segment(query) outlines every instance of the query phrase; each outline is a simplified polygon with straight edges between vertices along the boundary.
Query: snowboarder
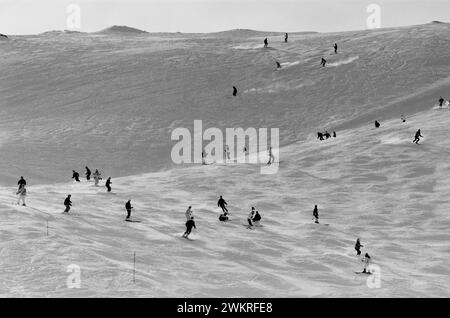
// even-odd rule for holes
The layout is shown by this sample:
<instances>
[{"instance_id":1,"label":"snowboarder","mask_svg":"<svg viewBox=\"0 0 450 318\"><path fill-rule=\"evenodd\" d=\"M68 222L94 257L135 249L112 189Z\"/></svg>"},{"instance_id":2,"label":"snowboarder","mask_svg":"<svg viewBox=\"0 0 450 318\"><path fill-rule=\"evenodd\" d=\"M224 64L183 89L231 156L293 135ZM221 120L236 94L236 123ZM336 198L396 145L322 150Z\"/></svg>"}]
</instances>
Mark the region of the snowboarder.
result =
<instances>
[{"instance_id":1,"label":"snowboarder","mask_svg":"<svg viewBox=\"0 0 450 318\"><path fill-rule=\"evenodd\" d=\"M337 136L335 131L333 131L333 137L336 138Z\"/></svg>"},{"instance_id":2,"label":"snowboarder","mask_svg":"<svg viewBox=\"0 0 450 318\"><path fill-rule=\"evenodd\" d=\"M193 211L191 210L191 206L189 206L185 213L185 215L188 222L191 218L193 218Z\"/></svg>"},{"instance_id":3,"label":"snowboarder","mask_svg":"<svg viewBox=\"0 0 450 318\"><path fill-rule=\"evenodd\" d=\"M378 128L380 127L380 123L376 120L375 121L375 127Z\"/></svg>"},{"instance_id":4,"label":"snowboarder","mask_svg":"<svg viewBox=\"0 0 450 318\"><path fill-rule=\"evenodd\" d=\"M272 151L272 147L270 145L268 152L269 160L267 164L269 165L275 161L275 158Z\"/></svg>"},{"instance_id":5,"label":"snowboarder","mask_svg":"<svg viewBox=\"0 0 450 318\"><path fill-rule=\"evenodd\" d=\"M288 41L288 33L285 33L285 39L284 40L286 44Z\"/></svg>"},{"instance_id":6,"label":"snowboarder","mask_svg":"<svg viewBox=\"0 0 450 318\"><path fill-rule=\"evenodd\" d=\"M336 43L334 45L334 51L336 55L337 53L338 47Z\"/></svg>"},{"instance_id":7,"label":"snowboarder","mask_svg":"<svg viewBox=\"0 0 450 318\"><path fill-rule=\"evenodd\" d=\"M73 169L73 174L72 179L75 179L76 182L80 182L79 177L79 173L74 170Z\"/></svg>"},{"instance_id":8,"label":"snowboarder","mask_svg":"<svg viewBox=\"0 0 450 318\"><path fill-rule=\"evenodd\" d=\"M226 207L227 203L222 197L221 195L218 201L218 207L220 207L221 208L223 212L228 212L228 209Z\"/></svg>"},{"instance_id":9,"label":"snowboarder","mask_svg":"<svg viewBox=\"0 0 450 318\"><path fill-rule=\"evenodd\" d=\"M268 47L268 41L266 37L264 40L264 46L265 48Z\"/></svg>"},{"instance_id":10,"label":"snowboarder","mask_svg":"<svg viewBox=\"0 0 450 318\"><path fill-rule=\"evenodd\" d=\"M106 181L105 185L107 189L107 192L111 192L111 186L112 182L111 181L111 177L108 177L107 181Z\"/></svg>"},{"instance_id":11,"label":"snowboarder","mask_svg":"<svg viewBox=\"0 0 450 318\"><path fill-rule=\"evenodd\" d=\"M371 258L368 253L366 253L364 259L362 260L364 263L364 268L362 273L366 273L370 274L369 270L368 272L368 267L370 266Z\"/></svg>"},{"instance_id":12,"label":"snowboarder","mask_svg":"<svg viewBox=\"0 0 450 318\"><path fill-rule=\"evenodd\" d=\"M229 220L228 214L229 213L225 212L221 214L220 213L219 219L220 221L225 222Z\"/></svg>"},{"instance_id":13,"label":"snowboarder","mask_svg":"<svg viewBox=\"0 0 450 318\"><path fill-rule=\"evenodd\" d=\"M131 211L133 208L131 205L131 200L128 200L125 205L125 208L127 212L127 216L126 219L130 219L131 215Z\"/></svg>"},{"instance_id":14,"label":"snowboarder","mask_svg":"<svg viewBox=\"0 0 450 318\"><path fill-rule=\"evenodd\" d=\"M233 88L233 96L237 96L237 89L234 85Z\"/></svg>"},{"instance_id":15,"label":"snowboarder","mask_svg":"<svg viewBox=\"0 0 450 318\"><path fill-rule=\"evenodd\" d=\"M416 132L415 136L415 140L414 138L413 143L419 144L417 143L420 141L420 137L424 137L421 135L421 131L420 129Z\"/></svg>"},{"instance_id":16,"label":"snowboarder","mask_svg":"<svg viewBox=\"0 0 450 318\"><path fill-rule=\"evenodd\" d=\"M439 100L438 100L440 108L441 106L442 108L444 101L444 100L442 96L440 96Z\"/></svg>"},{"instance_id":17,"label":"snowboarder","mask_svg":"<svg viewBox=\"0 0 450 318\"><path fill-rule=\"evenodd\" d=\"M186 227L186 230L184 234L183 235L184 238L188 238L188 237L192 230L192 228L196 228L195 222L194 221L194 217L190 217L192 218L185 223Z\"/></svg>"},{"instance_id":18,"label":"snowboarder","mask_svg":"<svg viewBox=\"0 0 450 318\"><path fill-rule=\"evenodd\" d=\"M315 219L315 223L318 224L319 224L319 217L317 205L315 205L315 207L313 211L313 215Z\"/></svg>"},{"instance_id":19,"label":"snowboarder","mask_svg":"<svg viewBox=\"0 0 450 318\"><path fill-rule=\"evenodd\" d=\"M85 169L86 169L86 173L85 173L87 181L91 180L90 179L91 173L90 169L86 166Z\"/></svg>"},{"instance_id":20,"label":"snowboarder","mask_svg":"<svg viewBox=\"0 0 450 318\"><path fill-rule=\"evenodd\" d=\"M276 62L277 68L281 68L281 64L277 61Z\"/></svg>"},{"instance_id":21,"label":"snowboarder","mask_svg":"<svg viewBox=\"0 0 450 318\"><path fill-rule=\"evenodd\" d=\"M93 175L96 187L97 185L98 187L99 180L102 180L100 172L96 169Z\"/></svg>"},{"instance_id":22,"label":"snowboarder","mask_svg":"<svg viewBox=\"0 0 450 318\"><path fill-rule=\"evenodd\" d=\"M64 204L66 208L64 212L67 213L69 213L70 209L71 205L72 207L71 194L69 194L67 198L64 200Z\"/></svg>"},{"instance_id":23,"label":"snowboarder","mask_svg":"<svg viewBox=\"0 0 450 318\"><path fill-rule=\"evenodd\" d=\"M25 200L26 194L26 188L25 186L21 186L17 192L16 194L18 194L18 198L17 205L20 205L21 200L22 202L22 206L26 206Z\"/></svg>"},{"instance_id":24,"label":"snowboarder","mask_svg":"<svg viewBox=\"0 0 450 318\"><path fill-rule=\"evenodd\" d=\"M325 66L327 62L324 58L322 58L321 63L322 67L326 67Z\"/></svg>"},{"instance_id":25,"label":"snowboarder","mask_svg":"<svg viewBox=\"0 0 450 318\"><path fill-rule=\"evenodd\" d=\"M355 250L357 251L357 255L358 257L361 253L360 248L364 246L362 244L361 246L360 240L358 237L355 245Z\"/></svg>"},{"instance_id":26,"label":"snowboarder","mask_svg":"<svg viewBox=\"0 0 450 318\"><path fill-rule=\"evenodd\" d=\"M254 216L253 218L253 222L256 227L260 226L261 216L258 211L256 211Z\"/></svg>"},{"instance_id":27,"label":"snowboarder","mask_svg":"<svg viewBox=\"0 0 450 318\"><path fill-rule=\"evenodd\" d=\"M26 185L26 181L22 175L20 178L20 179L17 184L18 186L18 190L19 190Z\"/></svg>"}]
</instances>

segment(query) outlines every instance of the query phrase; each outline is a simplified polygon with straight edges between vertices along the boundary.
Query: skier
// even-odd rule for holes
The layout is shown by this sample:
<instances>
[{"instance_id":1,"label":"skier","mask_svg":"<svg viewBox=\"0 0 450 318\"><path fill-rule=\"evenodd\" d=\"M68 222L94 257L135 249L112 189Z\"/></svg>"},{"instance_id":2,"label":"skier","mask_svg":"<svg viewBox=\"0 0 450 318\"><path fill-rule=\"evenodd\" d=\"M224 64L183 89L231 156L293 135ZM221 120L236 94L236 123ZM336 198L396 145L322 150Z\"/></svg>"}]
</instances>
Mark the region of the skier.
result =
<instances>
[{"instance_id":1,"label":"skier","mask_svg":"<svg viewBox=\"0 0 450 318\"><path fill-rule=\"evenodd\" d=\"M229 220L228 214L229 213L225 212L221 214L220 213L219 219L220 221L225 222Z\"/></svg>"},{"instance_id":2,"label":"skier","mask_svg":"<svg viewBox=\"0 0 450 318\"><path fill-rule=\"evenodd\" d=\"M275 161L275 158L272 151L272 147L270 145L268 152L269 160L267 164L269 165Z\"/></svg>"},{"instance_id":3,"label":"skier","mask_svg":"<svg viewBox=\"0 0 450 318\"><path fill-rule=\"evenodd\" d=\"M319 217L317 205L315 205L315 207L313 211L313 215L315 219L315 223L318 224L319 224Z\"/></svg>"},{"instance_id":4,"label":"skier","mask_svg":"<svg viewBox=\"0 0 450 318\"><path fill-rule=\"evenodd\" d=\"M255 213L255 209L256 208L252 207L251 211L247 219L249 224L248 228L252 228L253 226L253 220Z\"/></svg>"},{"instance_id":5,"label":"skier","mask_svg":"<svg viewBox=\"0 0 450 318\"><path fill-rule=\"evenodd\" d=\"M233 88L233 96L237 96L237 89L234 85Z\"/></svg>"},{"instance_id":6,"label":"skier","mask_svg":"<svg viewBox=\"0 0 450 318\"><path fill-rule=\"evenodd\" d=\"M358 237L355 245L355 249L357 252L358 257L361 253L360 248L364 246L362 244L361 246L360 240Z\"/></svg>"},{"instance_id":7,"label":"skier","mask_svg":"<svg viewBox=\"0 0 450 318\"><path fill-rule=\"evenodd\" d=\"M322 58L321 63L322 67L326 67L325 66L327 62L324 58Z\"/></svg>"},{"instance_id":8,"label":"skier","mask_svg":"<svg viewBox=\"0 0 450 318\"><path fill-rule=\"evenodd\" d=\"M64 212L67 213L69 213L70 209L71 205L72 207L71 194L69 194L67 198L64 200L64 204L66 208Z\"/></svg>"},{"instance_id":9,"label":"skier","mask_svg":"<svg viewBox=\"0 0 450 318\"><path fill-rule=\"evenodd\" d=\"M19 186L18 189L19 190L26 185L26 181L22 175L20 178L20 179L17 184Z\"/></svg>"},{"instance_id":10,"label":"skier","mask_svg":"<svg viewBox=\"0 0 450 318\"><path fill-rule=\"evenodd\" d=\"M406 122L406 119L402 113L401 118L402 122Z\"/></svg>"},{"instance_id":11,"label":"skier","mask_svg":"<svg viewBox=\"0 0 450 318\"><path fill-rule=\"evenodd\" d=\"M127 216L126 219L130 219L131 215L131 211L133 208L131 205L131 200L128 200L125 205L125 208L127 212Z\"/></svg>"},{"instance_id":12,"label":"skier","mask_svg":"<svg viewBox=\"0 0 450 318\"><path fill-rule=\"evenodd\" d=\"M102 180L100 172L96 169L93 175L96 187L97 185L98 187L99 180Z\"/></svg>"},{"instance_id":13,"label":"skier","mask_svg":"<svg viewBox=\"0 0 450 318\"><path fill-rule=\"evenodd\" d=\"M378 128L380 127L380 123L376 120L375 121L375 127Z\"/></svg>"},{"instance_id":14,"label":"skier","mask_svg":"<svg viewBox=\"0 0 450 318\"><path fill-rule=\"evenodd\" d=\"M111 186L112 182L111 181L111 177L108 177L108 178L105 185L107 189L107 192L111 192Z\"/></svg>"},{"instance_id":15,"label":"skier","mask_svg":"<svg viewBox=\"0 0 450 318\"><path fill-rule=\"evenodd\" d=\"M79 177L79 173L74 170L73 169L73 174L72 179L75 179L76 182L80 182Z\"/></svg>"},{"instance_id":16,"label":"skier","mask_svg":"<svg viewBox=\"0 0 450 318\"><path fill-rule=\"evenodd\" d=\"M266 37L264 40L264 46L265 48L268 47L268 41Z\"/></svg>"},{"instance_id":17,"label":"skier","mask_svg":"<svg viewBox=\"0 0 450 318\"><path fill-rule=\"evenodd\" d=\"M415 135L415 139L413 141L413 143L419 144L417 143L420 141L420 137L423 137L421 134L420 128L416 133Z\"/></svg>"},{"instance_id":18,"label":"skier","mask_svg":"<svg viewBox=\"0 0 450 318\"><path fill-rule=\"evenodd\" d=\"M323 138L323 133L319 132L317 133L318 137L317 138L321 140L325 140Z\"/></svg>"},{"instance_id":19,"label":"skier","mask_svg":"<svg viewBox=\"0 0 450 318\"><path fill-rule=\"evenodd\" d=\"M331 136L327 130L324 135L326 138L327 139L331 138Z\"/></svg>"},{"instance_id":20,"label":"skier","mask_svg":"<svg viewBox=\"0 0 450 318\"><path fill-rule=\"evenodd\" d=\"M186 227L186 230L184 234L183 235L184 238L188 238L188 237L192 230L192 228L196 228L195 222L194 221L194 217L192 217L185 223Z\"/></svg>"},{"instance_id":21,"label":"skier","mask_svg":"<svg viewBox=\"0 0 450 318\"><path fill-rule=\"evenodd\" d=\"M442 108L444 101L444 100L442 96L440 96L439 100L438 100L440 108L441 106Z\"/></svg>"},{"instance_id":22,"label":"skier","mask_svg":"<svg viewBox=\"0 0 450 318\"><path fill-rule=\"evenodd\" d=\"M254 216L253 219L254 225L258 227L259 225L260 227L261 216L258 211L256 211Z\"/></svg>"},{"instance_id":23,"label":"skier","mask_svg":"<svg viewBox=\"0 0 450 318\"><path fill-rule=\"evenodd\" d=\"M222 208L223 213L224 212L228 212L228 209L226 207L227 203L222 197L221 195L218 201L218 207Z\"/></svg>"},{"instance_id":24,"label":"skier","mask_svg":"<svg viewBox=\"0 0 450 318\"><path fill-rule=\"evenodd\" d=\"M277 61L276 62L277 68L281 68L281 64Z\"/></svg>"},{"instance_id":25,"label":"skier","mask_svg":"<svg viewBox=\"0 0 450 318\"><path fill-rule=\"evenodd\" d=\"M89 182L91 174L91 171L90 170L86 165L85 169L86 167L86 174L85 172L86 178Z\"/></svg>"},{"instance_id":26,"label":"skier","mask_svg":"<svg viewBox=\"0 0 450 318\"><path fill-rule=\"evenodd\" d=\"M336 55L337 53L338 47L336 43L334 45L334 51Z\"/></svg>"},{"instance_id":27,"label":"skier","mask_svg":"<svg viewBox=\"0 0 450 318\"><path fill-rule=\"evenodd\" d=\"M284 40L286 44L288 41L288 33L285 33L285 39Z\"/></svg>"},{"instance_id":28,"label":"skier","mask_svg":"<svg viewBox=\"0 0 450 318\"><path fill-rule=\"evenodd\" d=\"M26 190L25 186L21 186L17 192L16 194L18 194L18 198L17 205L20 205L21 200L22 202L22 206L26 206L25 200L26 194Z\"/></svg>"},{"instance_id":29,"label":"skier","mask_svg":"<svg viewBox=\"0 0 450 318\"><path fill-rule=\"evenodd\" d=\"M191 206L189 206L185 213L185 215L188 222L191 218L193 218L193 211L191 210Z\"/></svg>"},{"instance_id":30,"label":"skier","mask_svg":"<svg viewBox=\"0 0 450 318\"><path fill-rule=\"evenodd\" d=\"M202 165L206 165L205 158L205 154L203 150L202 152Z\"/></svg>"},{"instance_id":31,"label":"skier","mask_svg":"<svg viewBox=\"0 0 450 318\"><path fill-rule=\"evenodd\" d=\"M333 131L333 137L336 138L337 136L335 131Z\"/></svg>"},{"instance_id":32,"label":"skier","mask_svg":"<svg viewBox=\"0 0 450 318\"><path fill-rule=\"evenodd\" d=\"M367 269L370 266L371 258L368 253L366 253L364 259L362 260L364 263L364 268L362 273L366 273L370 274L369 270L368 272Z\"/></svg>"}]
</instances>

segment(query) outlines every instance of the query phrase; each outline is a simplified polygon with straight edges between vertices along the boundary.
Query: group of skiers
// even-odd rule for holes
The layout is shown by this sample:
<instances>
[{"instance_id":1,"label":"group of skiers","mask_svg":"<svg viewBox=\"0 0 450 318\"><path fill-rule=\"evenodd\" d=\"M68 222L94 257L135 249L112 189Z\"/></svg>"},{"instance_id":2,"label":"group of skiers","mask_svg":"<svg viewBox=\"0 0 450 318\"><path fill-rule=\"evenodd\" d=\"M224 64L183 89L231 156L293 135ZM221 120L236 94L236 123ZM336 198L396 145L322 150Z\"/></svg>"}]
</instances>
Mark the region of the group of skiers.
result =
<instances>
[{"instance_id":1,"label":"group of skiers","mask_svg":"<svg viewBox=\"0 0 450 318\"><path fill-rule=\"evenodd\" d=\"M422 137L421 130L419 128L417 132L416 130L414 141L413 139L413 143L419 144L417 143L421 140L419 139L424 137L423 136ZM381 125L376 119L375 122L375 128L379 128ZM401 114L401 118L402 122L406 122L406 119L403 114L402 116Z\"/></svg>"},{"instance_id":2,"label":"group of skiers","mask_svg":"<svg viewBox=\"0 0 450 318\"><path fill-rule=\"evenodd\" d=\"M317 139L321 140L321 141L325 139L323 138L327 139L331 138L331 134L327 131L324 132L326 133L318 132L317 135ZM333 135L332 135L335 139L337 136L337 135L335 131L333 131Z\"/></svg>"},{"instance_id":3,"label":"group of skiers","mask_svg":"<svg viewBox=\"0 0 450 318\"><path fill-rule=\"evenodd\" d=\"M371 258L369 254L367 253L365 253L365 255L363 259L362 258L362 262L364 262L364 268L362 272L362 273L371 274L369 270L369 267L371 262ZM360 243L360 239L358 237L357 240L355 244L355 249L357 252L357 256L359 256L361 255L361 251L360 249L364 246Z\"/></svg>"},{"instance_id":4,"label":"group of skiers","mask_svg":"<svg viewBox=\"0 0 450 318\"><path fill-rule=\"evenodd\" d=\"M441 95L438 101L439 108L440 107L442 107L443 106L445 101L443 97ZM450 106L450 100L449 98L448 103Z\"/></svg>"},{"instance_id":5,"label":"group of skiers","mask_svg":"<svg viewBox=\"0 0 450 318\"><path fill-rule=\"evenodd\" d=\"M88 181L90 181L92 175L95 185L98 186L99 182L99 180L102 180L100 172L99 172L97 168L93 174L92 174L90 169L86 166L85 168L86 170L85 174L87 182ZM80 175L77 171L73 170L72 173L72 177L76 182L80 182ZM111 187L112 182L111 181L111 177L108 177L107 182L106 180L105 187L106 187L108 192L111 192L112 188Z\"/></svg>"}]
</instances>

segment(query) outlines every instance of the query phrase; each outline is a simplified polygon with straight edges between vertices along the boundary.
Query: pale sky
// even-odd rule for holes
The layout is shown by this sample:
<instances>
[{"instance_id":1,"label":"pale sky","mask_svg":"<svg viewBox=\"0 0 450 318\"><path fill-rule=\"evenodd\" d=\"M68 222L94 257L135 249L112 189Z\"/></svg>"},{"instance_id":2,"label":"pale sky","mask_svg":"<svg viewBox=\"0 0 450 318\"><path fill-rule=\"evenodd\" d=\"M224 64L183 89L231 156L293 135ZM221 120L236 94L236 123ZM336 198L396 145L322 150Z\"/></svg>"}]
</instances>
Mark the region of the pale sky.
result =
<instances>
[{"instance_id":1,"label":"pale sky","mask_svg":"<svg viewBox=\"0 0 450 318\"><path fill-rule=\"evenodd\" d=\"M113 25L125 25L153 32L213 32L240 28L284 32L307 31L332 32L367 29L366 21L370 14L366 11L369 4L378 4L381 10L380 15L381 27L389 27L422 24L437 20L450 23L450 0L0 0L0 33L9 34L35 34L52 30L75 29L69 27L66 22L69 15L66 11L69 4L77 4L80 9L80 31L89 32L97 31Z\"/></svg>"}]
</instances>

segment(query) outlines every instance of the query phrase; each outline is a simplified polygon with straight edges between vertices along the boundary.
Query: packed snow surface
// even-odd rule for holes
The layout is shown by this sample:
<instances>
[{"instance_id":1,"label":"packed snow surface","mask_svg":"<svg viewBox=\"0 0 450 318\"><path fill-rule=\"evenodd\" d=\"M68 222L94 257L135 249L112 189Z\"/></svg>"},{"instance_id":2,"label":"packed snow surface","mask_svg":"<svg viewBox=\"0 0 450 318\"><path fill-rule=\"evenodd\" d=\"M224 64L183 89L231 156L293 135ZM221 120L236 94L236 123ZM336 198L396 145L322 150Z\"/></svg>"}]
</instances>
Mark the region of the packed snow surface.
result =
<instances>
[{"instance_id":1,"label":"packed snow surface","mask_svg":"<svg viewBox=\"0 0 450 318\"><path fill-rule=\"evenodd\" d=\"M145 34L125 26L98 33L46 33L38 35L12 36L0 42L0 215L0 296L22 297L319 297L450 297L450 179L450 106L436 107L440 95L450 99L450 25L433 23L414 27L326 34L289 34L289 42L284 44L284 34L268 35L269 48L263 49L264 34L242 30L213 34ZM193 129L193 120L203 120L203 127L280 128L279 172L273 175L260 174L261 164L174 165L171 159L171 132L178 127ZM363 254L368 252L380 270L380 288L369 288L366 275L354 274L364 266L353 248L357 237L361 239ZM70 179L73 168L83 176L85 166L102 171L103 179L99 187L83 179L77 184ZM28 181L27 207L16 205L16 182L22 174ZM197 227L188 241L180 237L184 231L185 211L191 204ZM246 219L252 205L262 214L262 228L246 229ZM219 223L217 201L221 194L229 204L231 222ZM80 266L82 288L67 288L71 265ZM125 222L124 203L131 198L133 207L132 217L142 223ZM336 131L338 137L319 142L316 134L323 130ZM64 197L72 193L73 208L70 214L62 214ZM318 204L321 225L312 223L313 205ZM418 128L424 136L418 145L411 143ZM107 193L103 181L112 176L112 193ZM136 253L135 283L133 279L133 255ZM327 67L319 67L322 56L328 61ZM238 96L232 98L232 86L238 87ZM340 47L337 55L332 47L336 41ZM372 123L377 119L382 125L377 130Z\"/></svg>"}]
</instances>

